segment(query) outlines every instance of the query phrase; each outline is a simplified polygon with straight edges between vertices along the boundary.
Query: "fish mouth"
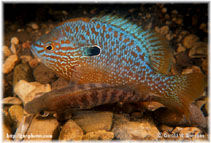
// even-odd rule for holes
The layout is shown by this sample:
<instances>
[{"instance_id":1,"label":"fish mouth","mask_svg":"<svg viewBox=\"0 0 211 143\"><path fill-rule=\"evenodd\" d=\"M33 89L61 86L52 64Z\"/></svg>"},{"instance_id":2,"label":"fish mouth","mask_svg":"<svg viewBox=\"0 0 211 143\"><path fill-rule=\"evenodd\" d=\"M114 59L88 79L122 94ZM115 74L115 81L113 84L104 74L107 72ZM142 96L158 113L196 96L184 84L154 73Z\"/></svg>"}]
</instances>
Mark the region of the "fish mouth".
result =
<instances>
[{"instance_id":1,"label":"fish mouth","mask_svg":"<svg viewBox=\"0 0 211 143\"><path fill-rule=\"evenodd\" d=\"M37 53L34 45L32 43L31 47L31 51L34 56L34 57L38 58L38 54Z\"/></svg>"}]
</instances>

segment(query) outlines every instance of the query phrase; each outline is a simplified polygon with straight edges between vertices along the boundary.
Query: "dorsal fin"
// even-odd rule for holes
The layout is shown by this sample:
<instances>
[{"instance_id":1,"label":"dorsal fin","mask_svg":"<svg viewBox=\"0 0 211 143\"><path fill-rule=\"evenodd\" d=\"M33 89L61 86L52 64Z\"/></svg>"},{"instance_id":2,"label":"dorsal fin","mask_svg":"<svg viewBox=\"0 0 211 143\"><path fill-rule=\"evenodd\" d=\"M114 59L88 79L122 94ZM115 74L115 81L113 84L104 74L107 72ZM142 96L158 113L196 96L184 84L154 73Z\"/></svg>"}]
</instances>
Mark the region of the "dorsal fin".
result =
<instances>
[{"instance_id":1,"label":"dorsal fin","mask_svg":"<svg viewBox=\"0 0 211 143\"><path fill-rule=\"evenodd\" d=\"M158 72L165 74L168 74L170 68L172 63L173 57L171 50L166 39L160 35L148 30L144 30L126 19L122 18L117 17L119 16L106 15L106 16L94 18L90 21L99 21L105 23L107 23L120 28L125 31L132 35L140 41L142 45L142 47L146 49L149 55L149 59L150 65L152 68Z\"/></svg>"}]
</instances>

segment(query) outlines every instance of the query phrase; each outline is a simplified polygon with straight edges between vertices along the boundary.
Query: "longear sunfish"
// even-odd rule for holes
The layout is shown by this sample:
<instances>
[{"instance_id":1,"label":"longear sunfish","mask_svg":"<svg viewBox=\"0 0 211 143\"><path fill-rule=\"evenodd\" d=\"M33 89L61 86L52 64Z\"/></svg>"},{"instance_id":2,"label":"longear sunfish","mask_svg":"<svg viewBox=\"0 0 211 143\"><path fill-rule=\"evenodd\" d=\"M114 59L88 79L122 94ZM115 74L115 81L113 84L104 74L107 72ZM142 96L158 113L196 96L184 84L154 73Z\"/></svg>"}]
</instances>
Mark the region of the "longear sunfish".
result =
<instances>
[{"instance_id":1,"label":"longear sunfish","mask_svg":"<svg viewBox=\"0 0 211 143\"><path fill-rule=\"evenodd\" d=\"M85 109L104 104L122 101L125 102L136 102L148 100L154 100L160 102L173 111L183 114L188 118L189 116L189 105L196 99L201 96L204 89L204 78L202 73L193 73L185 75L168 75L171 66L173 57L167 41L163 37L156 33L148 30L143 29L125 19L109 15L103 17L91 18L77 18L66 21L57 26L49 33L43 36L32 45L32 53L36 56L48 67L54 71L59 75L69 80L75 81L77 85L54 91L45 94L33 100L25 105L25 110L29 113L35 114L42 111L57 112L61 112L67 109Z\"/></svg>"}]
</instances>

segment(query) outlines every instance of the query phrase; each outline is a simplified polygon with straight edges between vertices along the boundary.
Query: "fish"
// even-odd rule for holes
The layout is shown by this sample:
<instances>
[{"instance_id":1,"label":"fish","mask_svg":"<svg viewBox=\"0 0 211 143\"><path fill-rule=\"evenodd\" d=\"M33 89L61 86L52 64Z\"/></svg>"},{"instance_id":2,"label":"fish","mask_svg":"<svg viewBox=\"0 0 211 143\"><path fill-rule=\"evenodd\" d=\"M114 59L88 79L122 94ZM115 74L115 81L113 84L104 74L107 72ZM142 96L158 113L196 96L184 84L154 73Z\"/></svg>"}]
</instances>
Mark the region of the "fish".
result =
<instances>
[{"instance_id":1,"label":"fish","mask_svg":"<svg viewBox=\"0 0 211 143\"><path fill-rule=\"evenodd\" d=\"M201 96L204 90L204 75L201 73L193 73L182 75L170 75L169 71L173 62L173 54L167 40L161 35L151 30L147 30L131 22L127 19L114 15L107 15L103 16L90 18L74 18L63 22L58 25L50 32L42 36L32 44L31 49L32 53L45 65L57 73L58 75L75 82L76 86L69 86L57 91L52 91L36 98L25 105L25 110L32 115L42 111L61 112L66 109L84 109L106 104L123 101L124 102L137 102L151 100L159 102L174 112L185 115L189 119L190 112L189 107L191 103Z\"/></svg>"}]
</instances>

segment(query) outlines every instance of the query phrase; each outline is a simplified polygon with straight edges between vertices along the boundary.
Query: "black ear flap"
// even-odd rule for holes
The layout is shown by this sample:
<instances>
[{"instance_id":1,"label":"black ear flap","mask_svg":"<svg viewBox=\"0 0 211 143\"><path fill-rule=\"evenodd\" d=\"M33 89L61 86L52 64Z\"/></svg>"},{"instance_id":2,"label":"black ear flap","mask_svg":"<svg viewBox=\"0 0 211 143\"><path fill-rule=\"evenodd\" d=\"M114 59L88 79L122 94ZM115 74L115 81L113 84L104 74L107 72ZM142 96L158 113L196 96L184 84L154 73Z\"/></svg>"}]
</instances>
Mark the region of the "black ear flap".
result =
<instances>
[{"instance_id":1,"label":"black ear flap","mask_svg":"<svg viewBox=\"0 0 211 143\"><path fill-rule=\"evenodd\" d=\"M90 46L84 47L83 54L83 56L96 56L100 55L101 51L101 48L97 46L93 45L95 46Z\"/></svg>"}]
</instances>

